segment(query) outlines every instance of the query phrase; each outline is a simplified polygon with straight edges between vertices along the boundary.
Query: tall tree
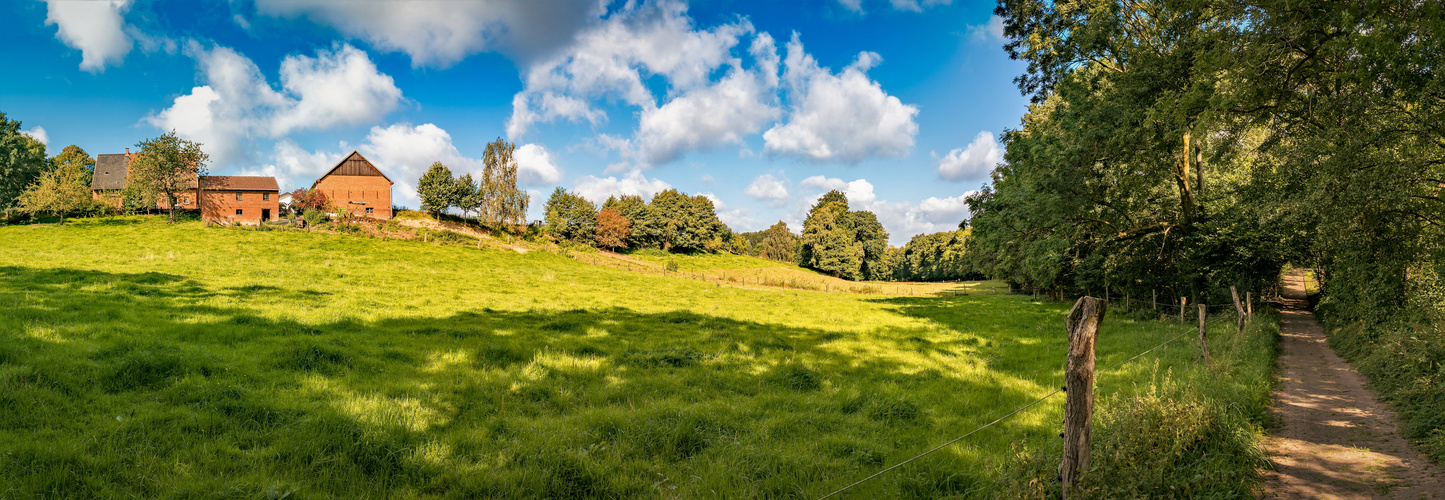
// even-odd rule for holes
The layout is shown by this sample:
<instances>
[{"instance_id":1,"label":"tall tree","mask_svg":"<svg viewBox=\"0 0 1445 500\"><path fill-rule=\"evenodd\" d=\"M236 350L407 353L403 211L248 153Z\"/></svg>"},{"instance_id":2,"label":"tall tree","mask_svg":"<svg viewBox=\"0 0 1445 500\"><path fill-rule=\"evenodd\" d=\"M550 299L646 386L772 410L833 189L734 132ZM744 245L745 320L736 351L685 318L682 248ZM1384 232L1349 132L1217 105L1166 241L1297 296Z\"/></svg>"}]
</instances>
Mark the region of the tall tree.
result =
<instances>
[{"instance_id":1,"label":"tall tree","mask_svg":"<svg viewBox=\"0 0 1445 500\"><path fill-rule=\"evenodd\" d=\"M840 192L832 191L820 199L810 210L804 222L801 243L802 265L848 279L857 279L864 254L862 246L858 244L856 231L845 196Z\"/></svg>"},{"instance_id":2,"label":"tall tree","mask_svg":"<svg viewBox=\"0 0 1445 500\"><path fill-rule=\"evenodd\" d=\"M889 234L871 211L854 211L849 215L853 223L855 239L862 252L858 277L865 280L886 280L891 276L892 272L886 261Z\"/></svg>"},{"instance_id":3,"label":"tall tree","mask_svg":"<svg viewBox=\"0 0 1445 500\"><path fill-rule=\"evenodd\" d=\"M421 209L432 213L435 218L454 204L456 195L455 182L450 169L440 162L435 162L418 180L417 190L421 203Z\"/></svg>"},{"instance_id":4,"label":"tall tree","mask_svg":"<svg viewBox=\"0 0 1445 500\"><path fill-rule=\"evenodd\" d=\"M798 236L791 232L785 222L780 221L764 231L762 240L758 246L757 256L773 260L793 263L797 262L800 243Z\"/></svg>"},{"instance_id":5,"label":"tall tree","mask_svg":"<svg viewBox=\"0 0 1445 500\"><path fill-rule=\"evenodd\" d=\"M483 217L489 221L507 224L522 224L526 222L526 214L530 201L530 196L518 186L518 174L519 166L515 158L515 144L498 139L487 145L483 158L484 169L480 187L484 192Z\"/></svg>"},{"instance_id":6,"label":"tall tree","mask_svg":"<svg viewBox=\"0 0 1445 500\"><path fill-rule=\"evenodd\" d=\"M462 213L464 219L470 214L479 210L484 201L483 193L479 188L478 184L469 173L457 179L453 184L455 205Z\"/></svg>"},{"instance_id":7,"label":"tall tree","mask_svg":"<svg viewBox=\"0 0 1445 500\"><path fill-rule=\"evenodd\" d=\"M631 223L618 210L611 208L603 208L597 213L595 239L597 246L613 250L626 246L627 239L630 231Z\"/></svg>"},{"instance_id":8,"label":"tall tree","mask_svg":"<svg viewBox=\"0 0 1445 500\"><path fill-rule=\"evenodd\" d=\"M51 159L50 163L54 166L68 165L72 164L81 166L87 171L86 175L91 175L93 172L95 161L87 152L78 146L74 145L69 145L64 148L62 152Z\"/></svg>"},{"instance_id":9,"label":"tall tree","mask_svg":"<svg viewBox=\"0 0 1445 500\"><path fill-rule=\"evenodd\" d=\"M15 206L18 197L44 170L46 162L45 145L26 134L20 132L21 122L17 120L9 120L4 113L0 111L0 211L5 211Z\"/></svg>"},{"instance_id":10,"label":"tall tree","mask_svg":"<svg viewBox=\"0 0 1445 500\"><path fill-rule=\"evenodd\" d=\"M597 221L596 206L590 201L558 186L544 206L546 224L548 232L559 239L591 243L594 237Z\"/></svg>"},{"instance_id":11,"label":"tall tree","mask_svg":"<svg viewBox=\"0 0 1445 500\"><path fill-rule=\"evenodd\" d=\"M173 130L158 137L137 143L139 151L128 166L128 183L137 183L150 187L168 202L168 210L171 224L176 222L176 210L179 194L196 189L199 177L206 174L209 155L202 150L202 143L178 138Z\"/></svg>"}]
</instances>

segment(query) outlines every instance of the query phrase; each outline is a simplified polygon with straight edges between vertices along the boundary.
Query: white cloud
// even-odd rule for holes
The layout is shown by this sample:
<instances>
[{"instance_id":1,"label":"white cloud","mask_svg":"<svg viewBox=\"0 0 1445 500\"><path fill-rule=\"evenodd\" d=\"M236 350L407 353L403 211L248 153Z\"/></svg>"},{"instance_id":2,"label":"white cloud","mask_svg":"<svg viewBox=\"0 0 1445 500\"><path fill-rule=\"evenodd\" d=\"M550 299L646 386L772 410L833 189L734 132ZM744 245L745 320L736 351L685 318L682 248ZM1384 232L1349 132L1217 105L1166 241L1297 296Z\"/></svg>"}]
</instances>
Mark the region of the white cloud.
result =
<instances>
[{"instance_id":1,"label":"white cloud","mask_svg":"<svg viewBox=\"0 0 1445 500\"><path fill-rule=\"evenodd\" d=\"M102 72L108 63L119 63L132 48L133 43L124 26L123 16L130 6L132 0L75 1L63 0L47 0L47 12L46 25L58 25L57 37L67 46L82 51L81 69L93 73Z\"/></svg>"},{"instance_id":2,"label":"white cloud","mask_svg":"<svg viewBox=\"0 0 1445 500\"><path fill-rule=\"evenodd\" d=\"M284 139L275 143L271 157L271 162L258 167L250 167L241 169L238 175L268 176L275 177L282 192L303 188L309 188L313 182L342 159L344 154L340 152L309 152L289 140ZM340 149L346 150L344 142Z\"/></svg>"},{"instance_id":3,"label":"white cloud","mask_svg":"<svg viewBox=\"0 0 1445 500\"><path fill-rule=\"evenodd\" d=\"M686 4L673 0L663 0L640 5L628 4L597 25L578 34L575 43L558 55L532 65L524 71L525 88L513 98L514 112L507 125L508 137L517 138L526 133L533 124L565 119L571 121L585 120L594 124L606 119L605 113L591 105L591 100L598 98L616 99L633 106L655 106L655 97L643 82L646 76L662 76L674 91L683 91L706 84L714 70L730 60L730 52L742 36L753 31L751 24L743 21L722 25L709 30L695 30L686 12Z\"/></svg>"},{"instance_id":4,"label":"white cloud","mask_svg":"<svg viewBox=\"0 0 1445 500\"><path fill-rule=\"evenodd\" d=\"M583 197L600 204L610 196L617 195L636 195L649 199L657 193L673 187L661 179L650 179L646 177L638 170L633 170L623 177L610 176L605 178L600 178L589 175L576 180L572 191Z\"/></svg>"},{"instance_id":5,"label":"white cloud","mask_svg":"<svg viewBox=\"0 0 1445 500\"><path fill-rule=\"evenodd\" d=\"M915 12L922 12L925 8L940 5L950 5L953 0L924 0L921 2L918 0L889 0L894 9L899 10Z\"/></svg>"},{"instance_id":6,"label":"white cloud","mask_svg":"<svg viewBox=\"0 0 1445 500\"><path fill-rule=\"evenodd\" d=\"M472 172L474 179L480 175L481 165L479 160L466 157L460 153L454 145L448 132L431 123L414 126L402 122L383 128L379 126L372 127L364 143L358 149L365 157L382 170L394 181L393 196L407 206L418 206L419 199L416 193L416 181L435 162L440 161L450 169L455 177Z\"/></svg>"},{"instance_id":7,"label":"white cloud","mask_svg":"<svg viewBox=\"0 0 1445 500\"><path fill-rule=\"evenodd\" d=\"M239 27L243 29L249 31L251 27L250 22L244 17L240 14L234 14L232 19L235 24Z\"/></svg>"},{"instance_id":8,"label":"white cloud","mask_svg":"<svg viewBox=\"0 0 1445 500\"><path fill-rule=\"evenodd\" d=\"M274 89L251 60L229 48L216 46L208 51L193 41L186 49L186 53L197 60L202 85L193 88L191 93L175 98L171 107L143 119L161 130L175 130L180 137L201 142L215 164L223 167L247 160L251 143L258 138L277 138L296 131L322 129L345 125L357 125L377 120L399 106L402 96L391 77L380 73L364 52L347 45L340 45L331 50L319 49L315 58L302 55L287 56L281 63L281 92Z\"/></svg>"},{"instance_id":9,"label":"white cloud","mask_svg":"<svg viewBox=\"0 0 1445 500\"><path fill-rule=\"evenodd\" d=\"M781 201L786 199L789 194L787 188L783 182L770 174L762 174L754 179L745 189L744 193L756 199L761 200Z\"/></svg>"},{"instance_id":10,"label":"white cloud","mask_svg":"<svg viewBox=\"0 0 1445 500\"><path fill-rule=\"evenodd\" d=\"M46 146L46 150L48 155L50 150L49 143L50 142L47 131L42 126L36 126L29 130L22 130L21 133L27 135Z\"/></svg>"},{"instance_id":11,"label":"white cloud","mask_svg":"<svg viewBox=\"0 0 1445 500\"><path fill-rule=\"evenodd\" d=\"M559 182L562 178L562 172L556 165L552 155L541 145L528 143L518 147L515 152L515 156L518 166L518 179L520 184L527 186L551 185Z\"/></svg>"},{"instance_id":12,"label":"white cloud","mask_svg":"<svg viewBox=\"0 0 1445 500\"><path fill-rule=\"evenodd\" d=\"M1003 161L1003 150L996 141L994 135L988 131L983 131L978 133L972 142L965 148L953 149L945 156L939 160L938 173L940 177L953 181L972 179L987 175L996 165Z\"/></svg>"},{"instance_id":13,"label":"white cloud","mask_svg":"<svg viewBox=\"0 0 1445 500\"><path fill-rule=\"evenodd\" d=\"M845 8L849 10L853 11L857 13L863 13L862 0L838 0L839 4Z\"/></svg>"},{"instance_id":14,"label":"white cloud","mask_svg":"<svg viewBox=\"0 0 1445 500\"><path fill-rule=\"evenodd\" d=\"M377 49L407 53L414 66L447 67L474 53L497 51L522 60L544 57L572 40L575 33L600 15L607 5L596 0L494 0L407 2L385 1L285 0L256 0L258 13L288 18L305 17L320 24L330 26L347 35L364 39Z\"/></svg>"},{"instance_id":15,"label":"white cloud","mask_svg":"<svg viewBox=\"0 0 1445 500\"><path fill-rule=\"evenodd\" d=\"M736 232L745 232L760 229L759 221L751 215L750 211L745 208L731 208L712 192L701 192L696 194L711 200L718 219Z\"/></svg>"},{"instance_id":16,"label":"white cloud","mask_svg":"<svg viewBox=\"0 0 1445 500\"><path fill-rule=\"evenodd\" d=\"M995 15L990 17L989 21L982 25L972 25L968 27L968 31L973 39L980 42L1001 42L1006 41L1004 30L1004 20L999 16Z\"/></svg>"},{"instance_id":17,"label":"white cloud","mask_svg":"<svg viewBox=\"0 0 1445 500\"><path fill-rule=\"evenodd\" d=\"M876 198L873 185L864 179L859 179L847 182L837 178L829 178L819 175L806 178L800 184L804 186L813 188L819 192L809 200L809 204L819 198L824 191L837 190L844 193L847 197L851 206L856 203L867 205L872 203Z\"/></svg>"},{"instance_id":18,"label":"white cloud","mask_svg":"<svg viewBox=\"0 0 1445 500\"><path fill-rule=\"evenodd\" d=\"M838 161L856 163L869 157L903 157L913 145L918 126L914 119L919 110L916 106L903 104L899 99L884 92L880 84L867 76L866 71L881 61L881 57L871 52L860 53L854 63L835 75L829 69L820 67L812 56L806 53L796 32L787 47L784 81L792 102L787 123L775 126L763 134L766 150L770 154L790 155L813 161Z\"/></svg>"}]
</instances>

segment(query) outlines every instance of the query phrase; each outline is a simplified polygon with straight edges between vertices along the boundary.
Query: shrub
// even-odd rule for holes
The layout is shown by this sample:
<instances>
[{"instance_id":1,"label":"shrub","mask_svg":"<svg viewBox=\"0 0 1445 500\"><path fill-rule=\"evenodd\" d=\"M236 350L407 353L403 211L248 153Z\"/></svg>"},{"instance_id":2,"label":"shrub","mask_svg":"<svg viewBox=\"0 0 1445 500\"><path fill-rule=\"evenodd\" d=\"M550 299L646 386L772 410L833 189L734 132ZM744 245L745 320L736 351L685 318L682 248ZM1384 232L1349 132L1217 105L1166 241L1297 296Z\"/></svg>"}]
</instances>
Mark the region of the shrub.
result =
<instances>
[{"instance_id":1,"label":"shrub","mask_svg":"<svg viewBox=\"0 0 1445 500\"><path fill-rule=\"evenodd\" d=\"M308 227L316 226L327 222L327 218L325 214L319 210L312 208L310 208L304 211L302 218L306 221Z\"/></svg>"}]
</instances>

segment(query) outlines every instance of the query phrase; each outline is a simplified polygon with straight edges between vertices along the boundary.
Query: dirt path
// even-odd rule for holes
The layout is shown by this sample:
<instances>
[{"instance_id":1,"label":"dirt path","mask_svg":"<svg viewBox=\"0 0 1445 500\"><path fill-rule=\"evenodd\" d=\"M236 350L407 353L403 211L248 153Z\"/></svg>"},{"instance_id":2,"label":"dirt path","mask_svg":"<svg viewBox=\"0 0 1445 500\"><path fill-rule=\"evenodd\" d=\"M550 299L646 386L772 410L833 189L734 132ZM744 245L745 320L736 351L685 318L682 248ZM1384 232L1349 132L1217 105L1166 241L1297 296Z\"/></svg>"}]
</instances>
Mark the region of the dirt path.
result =
<instances>
[{"instance_id":1,"label":"dirt path","mask_svg":"<svg viewBox=\"0 0 1445 500\"><path fill-rule=\"evenodd\" d=\"M1286 279L1286 309L1283 313L1281 351L1278 361L1280 383L1275 393L1273 414L1279 427L1266 442L1276 469L1267 476L1263 498L1289 498L1350 499L1361 498L1445 499L1445 474L1415 450L1399 435L1397 417L1364 386L1364 379L1328 346L1322 329L1313 314L1304 308L1304 276L1298 273Z\"/></svg>"}]
</instances>

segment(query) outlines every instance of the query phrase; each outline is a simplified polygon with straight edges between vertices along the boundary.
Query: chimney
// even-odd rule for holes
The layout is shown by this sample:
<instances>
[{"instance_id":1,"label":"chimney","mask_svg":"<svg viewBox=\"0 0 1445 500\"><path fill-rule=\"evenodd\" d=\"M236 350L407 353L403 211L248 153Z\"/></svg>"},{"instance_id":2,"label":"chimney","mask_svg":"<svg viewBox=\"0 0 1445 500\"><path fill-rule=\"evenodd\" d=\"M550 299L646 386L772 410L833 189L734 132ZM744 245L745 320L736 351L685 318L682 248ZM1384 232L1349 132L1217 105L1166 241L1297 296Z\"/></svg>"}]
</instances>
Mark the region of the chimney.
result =
<instances>
[{"instance_id":1,"label":"chimney","mask_svg":"<svg viewBox=\"0 0 1445 500\"><path fill-rule=\"evenodd\" d=\"M126 155L129 156L130 154L129 148L126 148Z\"/></svg>"}]
</instances>

